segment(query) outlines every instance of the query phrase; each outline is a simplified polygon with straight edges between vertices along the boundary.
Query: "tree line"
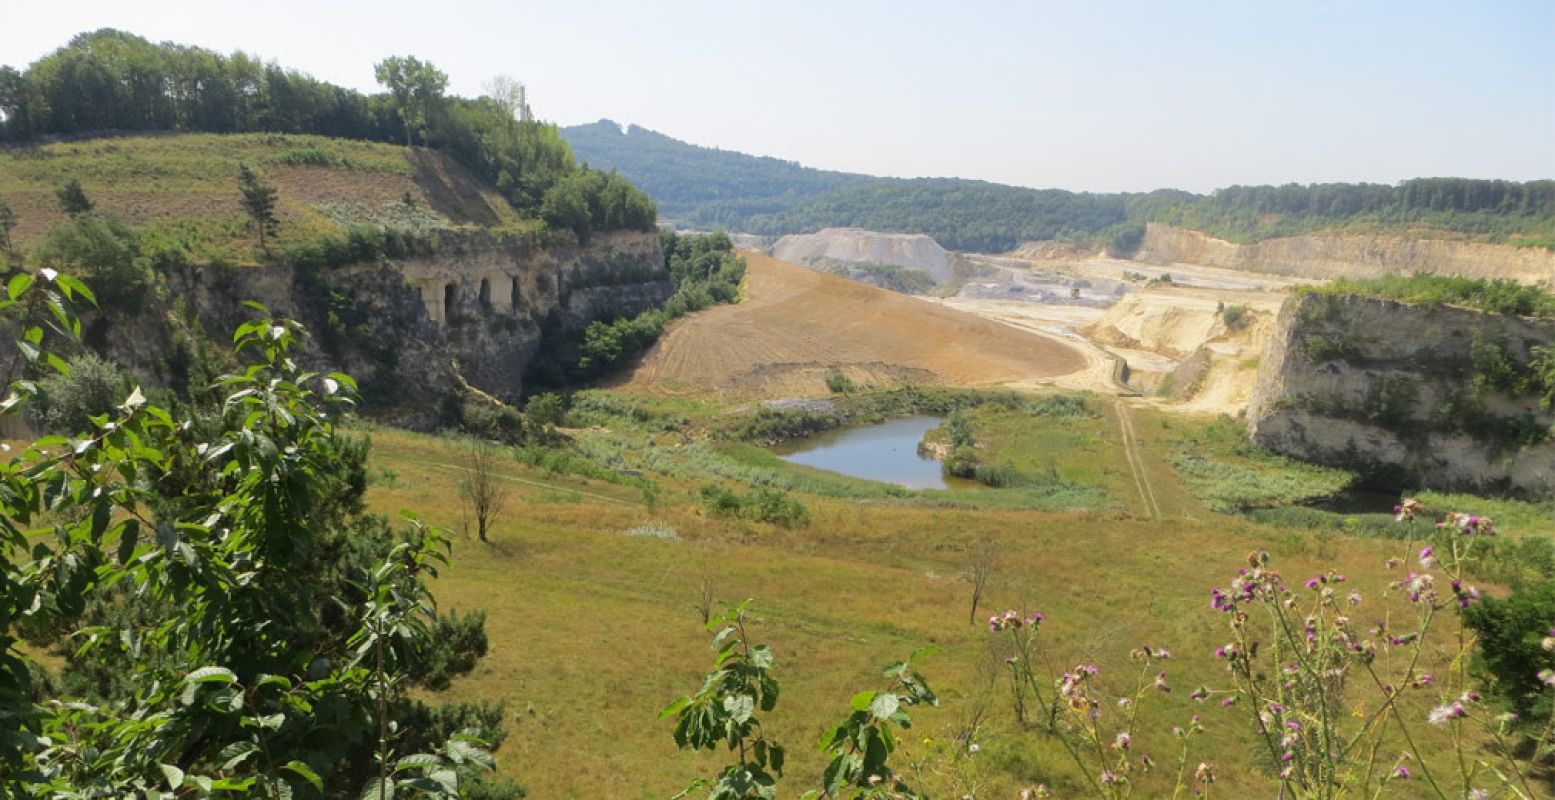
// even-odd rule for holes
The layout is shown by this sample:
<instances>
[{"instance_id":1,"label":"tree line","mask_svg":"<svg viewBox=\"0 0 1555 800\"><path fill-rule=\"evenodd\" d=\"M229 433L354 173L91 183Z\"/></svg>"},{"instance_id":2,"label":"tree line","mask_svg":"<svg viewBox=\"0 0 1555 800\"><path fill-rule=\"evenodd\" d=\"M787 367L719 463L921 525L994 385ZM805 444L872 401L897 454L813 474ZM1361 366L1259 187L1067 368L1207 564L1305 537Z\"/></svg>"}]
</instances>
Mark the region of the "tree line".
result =
<instances>
[{"instance_id":1,"label":"tree line","mask_svg":"<svg viewBox=\"0 0 1555 800\"><path fill-rule=\"evenodd\" d=\"M104 29L75 36L68 44L23 69L0 66L0 142L24 143L46 136L74 136L110 131L255 132L295 133L433 147L446 152L474 174L491 183L516 210L541 217L548 193L559 186L567 198L556 202L571 214L544 215L585 238L590 230L654 228L657 211L649 197L618 176L580 166L554 125L533 121L521 85L503 76L492 82L485 97L467 98L446 95L447 76L431 64L409 56L391 56L375 65L375 75L388 91L370 96L240 52L227 56L198 47L153 42L123 31ZM575 200L581 192L587 220L581 220Z\"/></svg>"},{"instance_id":2,"label":"tree line","mask_svg":"<svg viewBox=\"0 0 1555 800\"><path fill-rule=\"evenodd\" d=\"M1455 178L1423 178L1391 184L1346 183L1233 186L1202 195L1169 188L1146 193L1097 194L1027 188L960 179L892 179L812 169L791 162L695 146L655 132L606 120L561 131L583 159L617 169L647 190L674 221L691 228L718 228L776 235L845 226L931 235L948 249L1003 252L1025 241L1064 240L1106 245L1124 254L1139 244L1146 222L1167 222L1239 242L1339 228L1365 232L1414 232L1431 228L1504 242L1522 237L1532 244L1555 246L1555 180L1520 182Z\"/></svg>"}]
</instances>

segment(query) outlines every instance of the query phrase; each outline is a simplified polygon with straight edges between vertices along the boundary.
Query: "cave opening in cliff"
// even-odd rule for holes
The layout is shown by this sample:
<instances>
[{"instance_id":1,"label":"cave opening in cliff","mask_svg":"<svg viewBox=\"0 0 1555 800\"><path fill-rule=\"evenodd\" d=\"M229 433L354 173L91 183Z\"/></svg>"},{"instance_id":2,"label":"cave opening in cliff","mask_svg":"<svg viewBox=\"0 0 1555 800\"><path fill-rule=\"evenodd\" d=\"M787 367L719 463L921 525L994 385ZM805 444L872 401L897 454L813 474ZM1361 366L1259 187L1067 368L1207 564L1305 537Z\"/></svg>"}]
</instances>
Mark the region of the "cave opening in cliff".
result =
<instances>
[{"instance_id":1,"label":"cave opening in cliff","mask_svg":"<svg viewBox=\"0 0 1555 800\"><path fill-rule=\"evenodd\" d=\"M478 296L481 309L484 312L491 312L491 291L490 280L487 278L482 278L480 283Z\"/></svg>"},{"instance_id":2,"label":"cave opening in cliff","mask_svg":"<svg viewBox=\"0 0 1555 800\"><path fill-rule=\"evenodd\" d=\"M456 303L456 286L453 282L444 285L443 305L444 315L444 321L451 323L455 317Z\"/></svg>"},{"instance_id":3,"label":"cave opening in cliff","mask_svg":"<svg viewBox=\"0 0 1555 800\"><path fill-rule=\"evenodd\" d=\"M511 310L516 311L519 307L521 297L520 288L520 282L517 276L511 278L510 303Z\"/></svg>"}]
</instances>

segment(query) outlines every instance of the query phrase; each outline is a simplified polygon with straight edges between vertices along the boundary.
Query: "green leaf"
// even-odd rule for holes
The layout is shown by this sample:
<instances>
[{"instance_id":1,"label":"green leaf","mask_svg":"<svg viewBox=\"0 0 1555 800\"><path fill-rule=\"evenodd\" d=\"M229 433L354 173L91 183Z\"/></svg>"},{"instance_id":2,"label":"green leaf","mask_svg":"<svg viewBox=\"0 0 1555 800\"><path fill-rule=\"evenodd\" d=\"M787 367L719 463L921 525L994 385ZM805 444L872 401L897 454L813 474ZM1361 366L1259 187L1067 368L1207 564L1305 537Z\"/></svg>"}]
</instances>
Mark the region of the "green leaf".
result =
<instances>
[{"instance_id":1,"label":"green leaf","mask_svg":"<svg viewBox=\"0 0 1555 800\"><path fill-rule=\"evenodd\" d=\"M428 767L440 766L444 761L436 755L425 753L417 753L400 758L396 763L396 769L417 769Z\"/></svg>"},{"instance_id":2,"label":"green leaf","mask_svg":"<svg viewBox=\"0 0 1555 800\"><path fill-rule=\"evenodd\" d=\"M12 277L8 283L6 289L8 295L11 300L17 300L31 287L35 280L34 276L29 273L22 272Z\"/></svg>"},{"instance_id":3,"label":"green leaf","mask_svg":"<svg viewBox=\"0 0 1555 800\"><path fill-rule=\"evenodd\" d=\"M853 696L851 703L852 709L856 711L865 711L869 709L871 704L878 693L874 691L862 691Z\"/></svg>"},{"instance_id":4,"label":"green leaf","mask_svg":"<svg viewBox=\"0 0 1555 800\"><path fill-rule=\"evenodd\" d=\"M732 697L725 697L723 701L723 707L730 715L733 720L738 723L744 723L750 719L754 711L755 705L754 698L749 695L739 695Z\"/></svg>"},{"instance_id":5,"label":"green leaf","mask_svg":"<svg viewBox=\"0 0 1555 800\"><path fill-rule=\"evenodd\" d=\"M323 791L323 782L319 775L307 764L298 760L292 760L282 767L284 769L293 773L305 780L317 790Z\"/></svg>"},{"instance_id":6,"label":"green leaf","mask_svg":"<svg viewBox=\"0 0 1555 800\"><path fill-rule=\"evenodd\" d=\"M237 682L237 675L228 668L216 666L208 666L194 670L186 676L185 681L192 684L219 683L230 685Z\"/></svg>"},{"instance_id":7,"label":"green leaf","mask_svg":"<svg viewBox=\"0 0 1555 800\"><path fill-rule=\"evenodd\" d=\"M898 696L892 693L879 693L869 705L869 711L874 718L880 720L886 720L893 716L898 710L900 703Z\"/></svg>"},{"instance_id":8,"label":"green leaf","mask_svg":"<svg viewBox=\"0 0 1555 800\"><path fill-rule=\"evenodd\" d=\"M120 566L127 565L134 554L140 531L140 525L138 520L130 519L125 522L121 529L117 554Z\"/></svg>"},{"instance_id":9,"label":"green leaf","mask_svg":"<svg viewBox=\"0 0 1555 800\"><path fill-rule=\"evenodd\" d=\"M393 800L396 782L392 779L380 783L380 779L374 778L365 785L359 800Z\"/></svg>"},{"instance_id":10,"label":"green leaf","mask_svg":"<svg viewBox=\"0 0 1555 800\"><path fill-rule=\"evenodd\" d=\"M162 763L159 767L171 789L178 789L183 785L185 778L185 773L179 768L171 764Z\"/></svg>"}]
</instances>

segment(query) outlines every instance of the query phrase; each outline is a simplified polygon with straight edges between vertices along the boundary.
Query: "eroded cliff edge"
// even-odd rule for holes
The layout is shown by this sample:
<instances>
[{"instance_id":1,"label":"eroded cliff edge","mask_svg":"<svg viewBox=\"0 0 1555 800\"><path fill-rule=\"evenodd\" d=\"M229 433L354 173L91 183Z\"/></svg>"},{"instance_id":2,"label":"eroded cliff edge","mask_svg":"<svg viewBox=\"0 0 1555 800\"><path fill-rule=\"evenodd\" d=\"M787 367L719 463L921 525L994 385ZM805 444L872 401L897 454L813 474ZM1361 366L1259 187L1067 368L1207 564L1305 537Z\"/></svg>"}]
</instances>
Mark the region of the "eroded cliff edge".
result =
<instances>
[{"instance_id":1,"label":"eroded cliff edge","mask_svg":"<svg viewBox=\"0 0 1555 800\"><path fill-rule=\"evenodd\" d=\"M347 371L359 381L368 414L385 423L425 430L457 422L458 402L472 388L508 403L520 401L528 368L554 340L585 328L590 322L634 314L663 304L675 290L665 268L658 234L624 231L594 236L587 245L565 242L543 245L532 236L498 236L482 231L444 234L431 252L329 269L276 266L212 269L197 265L161 273L156 298L138 312L89 313L84 343L128 368L147 384L182 388L202 379L196 364L220 355L236 325L255 315L243 302L258 301L275 314L301 320L312 334L301 354L311 368Z\"/></svg>"},{"instance_id":2,"label":"eroded cliff edge","mask_svg":"<svg viewBox=\"0 0 1555 800\"><path fill-rule=\"evenodd\" d=\"M1555 280L1555 251L1541 248L1395 236L1320 234L1269 239L1247 244L1237 244L1194 231L1159 223L1148 223L1146 234L1134 258L1155 263L1182 263L1320 279L1340 277L1360 278L1420 272L1488 278L1506 278L1529 284Z\"/></svg>"},{"instance_id":3,"label":"eroded cliff edge","mask_svg":"<svg viewBox=\"0 0 1555 800\"><path fill-rule=\"evenodd\" d=\"M1555 319L1487 313L1453 306L1422 306L1351 294L1302 293L1291 298L1282 307L1260 369L1247 414L1252 439L1259 445L1300 459L1355 469L1384 486L1547 495L1555 490L1555 443L1549 439L1555 416L1548 407L1549 382L1540 377L1548 360L1542 351L1555 343Z\"/></svg>"}]
</instances>

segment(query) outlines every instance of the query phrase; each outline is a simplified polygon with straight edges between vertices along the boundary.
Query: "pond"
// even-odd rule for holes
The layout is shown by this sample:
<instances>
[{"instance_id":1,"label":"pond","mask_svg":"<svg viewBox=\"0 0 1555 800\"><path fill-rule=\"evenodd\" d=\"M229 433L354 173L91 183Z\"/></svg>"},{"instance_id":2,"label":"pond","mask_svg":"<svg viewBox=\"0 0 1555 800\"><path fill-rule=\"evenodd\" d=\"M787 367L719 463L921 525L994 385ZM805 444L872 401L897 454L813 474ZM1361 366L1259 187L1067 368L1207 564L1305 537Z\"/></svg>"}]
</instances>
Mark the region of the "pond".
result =
<instances>
[{"instance_id":1,"label":"pond","mask_svg":"<svg viewBox=\"0 0 1555 800\"><path fill-rule=\"evenodd\" d=\"M930 416L913 416L864 427L843 429L787 442L774 449L780 457L790 462L860 478L894 484L913 489L935 489L962 488L975 482L946 477L939 461L920 455L918 447L926 432L940 425L941 419Z\"/></svg>"}]
</instances>

